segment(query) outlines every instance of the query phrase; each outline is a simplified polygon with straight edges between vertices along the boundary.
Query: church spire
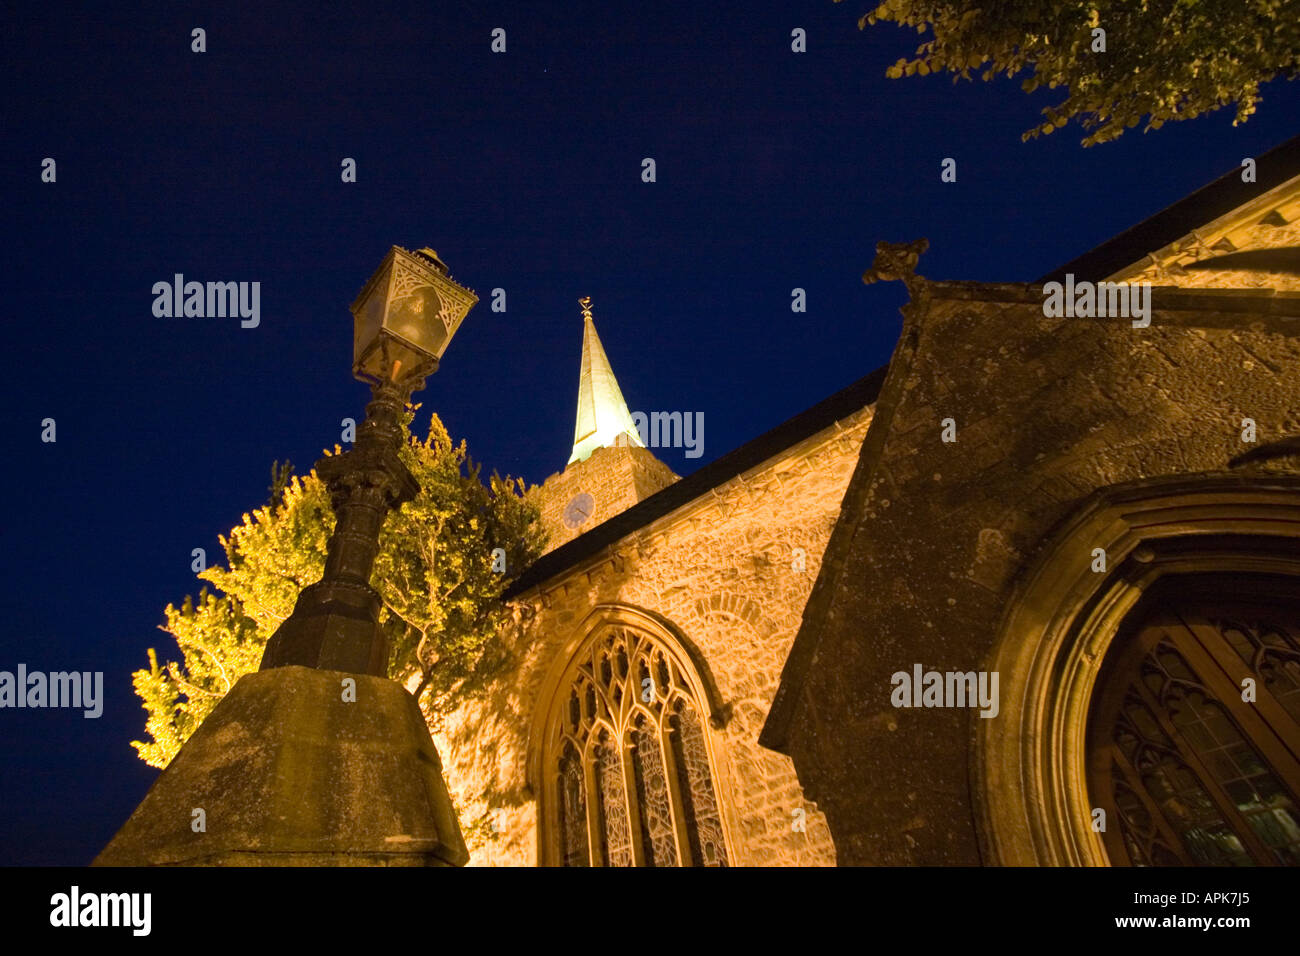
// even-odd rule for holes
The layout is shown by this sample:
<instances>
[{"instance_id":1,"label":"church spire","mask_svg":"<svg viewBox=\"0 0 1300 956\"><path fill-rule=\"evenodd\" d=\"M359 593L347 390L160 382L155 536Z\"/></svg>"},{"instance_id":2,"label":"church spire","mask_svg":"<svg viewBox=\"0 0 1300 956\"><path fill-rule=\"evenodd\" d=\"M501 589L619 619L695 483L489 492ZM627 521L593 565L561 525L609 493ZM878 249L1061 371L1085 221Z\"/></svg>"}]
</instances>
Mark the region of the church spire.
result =
<instances>
[{"instance_id":1,"label":"church spire","mask_svg":"<svg viewBox=\"0 0 1300 956\"><path fill-rule=\"evenodd\" d=\"M619 444L645 447L629 412L594 325L590 297L584 297L580 300L584 322L584 331L574 445L569 464L586 459L595 448Z\"/></svg>"}]
</instances>

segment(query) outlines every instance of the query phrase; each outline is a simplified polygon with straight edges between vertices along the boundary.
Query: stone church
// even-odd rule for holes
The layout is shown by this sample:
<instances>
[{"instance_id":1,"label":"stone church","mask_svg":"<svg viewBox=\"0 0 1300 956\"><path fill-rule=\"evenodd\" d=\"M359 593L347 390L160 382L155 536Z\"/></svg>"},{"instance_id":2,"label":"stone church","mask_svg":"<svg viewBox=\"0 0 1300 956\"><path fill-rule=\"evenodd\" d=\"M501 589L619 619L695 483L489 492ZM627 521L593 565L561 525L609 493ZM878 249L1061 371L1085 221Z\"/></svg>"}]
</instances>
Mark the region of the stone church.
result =
<instances>
[{"instance_id":1,"label":"stone church","mask_svg":"<svg viewBox=\"0 0 1300 956\"><path fill-rule=\"evenodd\" d=\"M552 547L511 585L505 637L513 660L488 689L434 728L448 784L476 865L1235 865L1300 863L1300 138L1259 157L1253 182L1236 170L1032 284L922 279L924 242L881 246L864 280L903 280L911 296L891 363L682 479L644 447L585 303L575 442L567 466L534 490ZM1149 290L1145 320L1114 309L1140 288ZM1045 308L1045 284L1064 283L1065 314Z\"/></svg>"}]
</instances>

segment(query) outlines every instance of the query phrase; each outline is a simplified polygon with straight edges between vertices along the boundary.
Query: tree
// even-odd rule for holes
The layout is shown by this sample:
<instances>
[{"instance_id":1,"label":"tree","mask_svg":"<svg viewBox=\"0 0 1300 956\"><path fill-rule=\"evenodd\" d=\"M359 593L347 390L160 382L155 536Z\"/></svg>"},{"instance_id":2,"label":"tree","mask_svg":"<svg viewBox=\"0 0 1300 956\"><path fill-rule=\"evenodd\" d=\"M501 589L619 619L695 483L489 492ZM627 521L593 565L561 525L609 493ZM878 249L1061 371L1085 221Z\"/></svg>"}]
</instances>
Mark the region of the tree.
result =
<instances>
[{"instance_id":1,"label":"tree","mask_svg":"<svg viewBox=\"0 0 1300 956\"><path fill-rule=\"evenodd\" d=\"M882 21L933 31L933 38L918 47L915 60L901 59L886 71L890 78L946 71L968 81L981 68L984 81L1000 73L1013 77L1027 72L1021 87L1028 93L1041 87L1065 89L1065 99L1041 110L1045 121L1022 134L1022 141L1048 134L1076 118L1088 133L1083 146L1113 140L1146 118L1145 131L1235 104L1235 126L1255 112L1261 84L1281 75L1293 80L1300 71L1300 2L1293 0L993 0L981 3L946 0L885 0L859 20L859 28Z\"/></svg>"},{"instance_id":2,"label":"tree","mask_svg":"<svg viewBox=\"0 0 1300 956\"><path fill-rule=\"evenodd\" d=\"M410 437L401 455L420 485L420 493L385 521L372 581L382 600L380 622L390 641L390 676L414 687L426 715L434 718L477 689L507 658L497 634L505 610L500 598L510 580L540 554L543 538L536 507L525 496L524 480L492 475L486 487L463 442L455 446L436 414L423 441ZM183 660L159 665L155 649L148 649L149 667L133 673L134 687L147 713L146 732L152 740L132 742L144 762L163 768L240 677L257 669L268 638L291 613L301 588L320 579L335 518L323 483L314 471L302 479L276 464L272 471L271 502L247 515L221 542L229 566L214 565L198 575L214 587L166 608L163 630L175 637ZM410 424L417 406L408 406L405 423Z\"/></svg>"}]
</instances>

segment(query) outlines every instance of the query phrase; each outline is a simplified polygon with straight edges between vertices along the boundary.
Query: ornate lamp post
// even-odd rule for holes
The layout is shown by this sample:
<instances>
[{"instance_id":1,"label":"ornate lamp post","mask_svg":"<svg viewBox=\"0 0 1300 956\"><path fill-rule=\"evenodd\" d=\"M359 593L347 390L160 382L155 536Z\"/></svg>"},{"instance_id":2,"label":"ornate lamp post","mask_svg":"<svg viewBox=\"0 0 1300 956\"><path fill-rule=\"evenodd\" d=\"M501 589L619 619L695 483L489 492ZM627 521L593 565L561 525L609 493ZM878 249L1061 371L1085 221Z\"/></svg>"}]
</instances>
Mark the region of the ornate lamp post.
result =
<instances>
[{"instance_id":1,"label":"ornate lamp post","mask_svg":"<svg viewBox=\"0 0 1300 956\"><path fill-rule=\"evenodd\" d=\"M96 865L353 865L461 866L469 857L433 741L416 700L399 684L386 678L388 647L378 623L380 599L369 582L386 514L417 494L418 486L398 455L406 434L401 420L406 399L431 375L477 296L449 278L446 267L431 249L410 252L393 246L354 304L354 375L372 384L373 396L351 451L326 457L315 466L328 487L337 519L321 581L302 590L293 613L271 637L258 672L244 675L190 737L113 840L95 860Z\"/></svg>"},{"instance_id":2,"label":"ornate lamp post","mask_svg":"<svg viewBox=\"0 0 1300 956\"><path fill-rule=\"evenodd\" d=\"M401 416L407 399L433 374L465 315L478 301L473 292L453 281L435 251L426 248L413 253L394 245L351 307L354 318L354 376L371 384L373 395L352 450L319 460L315 468L327 486L337 519L321 581L302 590L293 613L270 639L261 662L261 670L294 665L386 677L389 647L377 620L381 598L368 582L379 545L379 532L389 511L410 500L420 489L397 454L406 436Z\"/></svg>"}]
</instances>

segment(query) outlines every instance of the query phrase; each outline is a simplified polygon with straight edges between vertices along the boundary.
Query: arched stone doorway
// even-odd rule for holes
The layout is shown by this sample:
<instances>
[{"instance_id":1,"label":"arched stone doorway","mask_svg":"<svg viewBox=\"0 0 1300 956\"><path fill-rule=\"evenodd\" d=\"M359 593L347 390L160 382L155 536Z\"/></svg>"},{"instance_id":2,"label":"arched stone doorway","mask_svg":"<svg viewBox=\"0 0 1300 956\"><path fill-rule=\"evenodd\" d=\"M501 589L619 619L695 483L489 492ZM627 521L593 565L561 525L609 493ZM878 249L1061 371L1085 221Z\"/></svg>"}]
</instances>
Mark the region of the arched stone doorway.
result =
<instances>
[{"instance_id":1,"label":"arched stone doorway","mask_svg":"<svg viewBox=\"0 0 1300 956\"><path fill-rule=\"evenodd\" d=\"M1128 616L1103 664L1092 706L1088 735L1089 785L1093 803L1105 812L1104 844L1112 863L1136 865L1300 865L1300 585L1294 577L1263 575L1192 574L1167 577L1153 586Z\"/></svg>"},{"instance_id":2,"label":"arched stone doorway","mask_svg":"<svg viewBox=\"0 0 1300 956\"><path fill-rule=\"evenodd\" d=\"M1287 662L1300 617L1300 478L1225 475L1148 480L1097 492L1050 539L1011 595L988 667L1001 674L1002 706L998 720L974 721L972 789L976 797L982 854L988 863L1011 865L1095 865L1293 862L1297 844L1291 835L1300 788L1295 718L1300 706L1287 683L1300 676ZM1256 667L1256 703L1241 701L1241 682ZM1261 641L1277 648L1248 663L1240 656ZM1105 571L1094 571L1097 548L1106 552ZM1105 811L1106 829L1097 828L1097 810Z\"/></svg>"}]
</instances>

